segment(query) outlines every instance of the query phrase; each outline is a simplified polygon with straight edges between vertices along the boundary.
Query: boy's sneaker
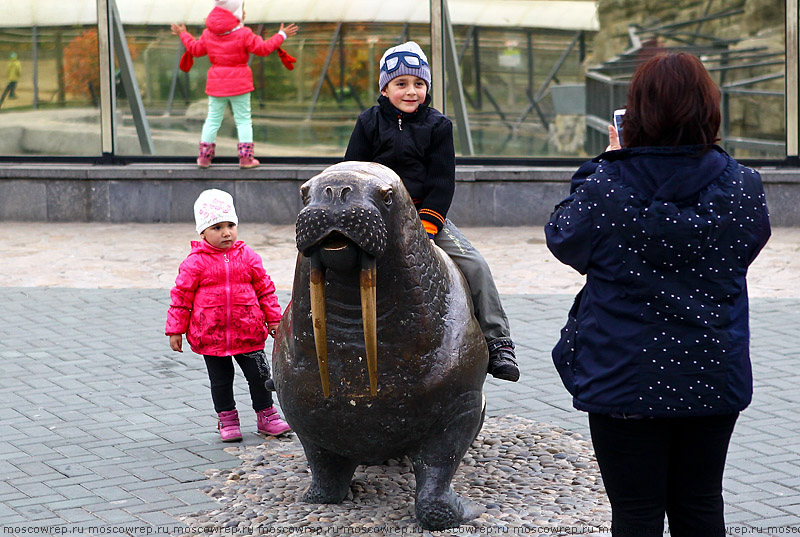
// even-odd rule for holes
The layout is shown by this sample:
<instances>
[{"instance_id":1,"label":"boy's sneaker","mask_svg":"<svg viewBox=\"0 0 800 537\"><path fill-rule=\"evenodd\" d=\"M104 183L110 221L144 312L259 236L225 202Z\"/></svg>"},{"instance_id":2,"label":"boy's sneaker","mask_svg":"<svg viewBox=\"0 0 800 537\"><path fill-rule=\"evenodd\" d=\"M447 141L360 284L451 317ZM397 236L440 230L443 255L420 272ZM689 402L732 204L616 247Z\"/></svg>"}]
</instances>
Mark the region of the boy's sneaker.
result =
<instances>
[{"instance_id":1,"label":"boy's sneaker","mask_svg":"<svg viewBox=\"0 0 800 537\"><path fill-rule=\"evenodd\" d=\"M488 343L489 355L488 373L499 379L515 382L519 379L520 373L514 350L514 344L510 338L498 338Z\"/></svg>"},{"instance_id":2,"label":"boy's sneaker","mask_svg":"<svg viewBox=\"0 0 800 537\"><path fill-rule=\"evenodd\" d=\"M259 433L271 436L279 436L286 433L291 432L291 428L286 422L282 420L274 406L272 406L257 412L257 429Z\"/></svg>"},{"instance_id":3,"label":"boy's sneaker","mask_svg":"<svg viewBox=\"0 0 800 537\"><path fill-rule=\"evenodd\" d=\"M218 423L218 428L222 442L233 442L242 440L242 435L240 429L237 409L229 411L225 411L218 413L219 420Z\"/></svg>"}]
</instances>

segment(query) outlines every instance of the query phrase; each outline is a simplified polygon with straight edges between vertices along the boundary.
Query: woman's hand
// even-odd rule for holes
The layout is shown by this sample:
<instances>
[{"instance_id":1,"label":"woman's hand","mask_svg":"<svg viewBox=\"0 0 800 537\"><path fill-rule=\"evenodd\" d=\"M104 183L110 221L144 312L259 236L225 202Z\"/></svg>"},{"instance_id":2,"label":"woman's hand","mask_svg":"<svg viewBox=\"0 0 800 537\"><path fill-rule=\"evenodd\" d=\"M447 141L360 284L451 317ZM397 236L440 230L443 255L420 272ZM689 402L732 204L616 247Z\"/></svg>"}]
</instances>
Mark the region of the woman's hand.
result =
<instances>
[{"instance_id":1,"label":"woman's hand","mask_svg":"<svg viewBox=\"0 0 800 537\"><path fill-rule=\"evenodd\" d=\"M283 23L282 23L279 31L282 31L289 37L293 36L297 34L299 28L296 24L292 23L285 27Z\"/></svg>"},{"instance_id":2,"label":"woman's hand","mask_svg":"<svg viewBox=\"0 0 800 537\"><path fill-rule=\"evenodd\" d=\"M174 351L178 352L182 352L182 341L183 339L181 334L169 335L170 348Z\"/></svg>"},{"instance_id":3,"label":"woman's hand","mask_svg":"<svg viewBox=\"0 0 800 537\"><path fill-rule=\"evenodd\" d=\"M175 35L180 36L182 32L187 32L185 24L181 23L181 24L172 23L170 28L172 33Z\"/></svg>"},{"instance_id":4,"label":"woman's hand","mask_svg":"<svg viewBox=\"0 0 800 537\"><path fill-rule=\"evenodd\" d=\"M619 137L616 129L613 125L608 125L609 144L606 149L606 151L618 150L621 149L621 145L619 141Z\"/></svg>"}]
</instances>

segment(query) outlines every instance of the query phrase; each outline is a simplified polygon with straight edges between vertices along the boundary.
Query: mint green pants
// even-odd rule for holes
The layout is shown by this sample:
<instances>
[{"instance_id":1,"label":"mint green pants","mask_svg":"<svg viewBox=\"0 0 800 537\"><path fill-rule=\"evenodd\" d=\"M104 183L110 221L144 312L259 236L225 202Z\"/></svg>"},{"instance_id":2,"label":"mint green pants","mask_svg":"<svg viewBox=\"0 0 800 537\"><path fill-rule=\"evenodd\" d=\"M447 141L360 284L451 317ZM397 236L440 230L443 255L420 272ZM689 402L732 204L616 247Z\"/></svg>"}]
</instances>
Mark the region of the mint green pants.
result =
<instances>
[{"instance_id":1,"label":"mint green pants","mask_svg":"<svg viewBox=\"0 0 800 537\"><path fill-rule=\"evenodd\" d=\"M231 108L237 130L238 140L241 143L253 143L253 134L251 114L250 93L246 93L240 95L225 97L219 97L209 96L208 110L208 114L202 129L201 142L206 143L214 143L218 132L222 123L226 106L230 103Z\"/></svg>"}]
</instances>

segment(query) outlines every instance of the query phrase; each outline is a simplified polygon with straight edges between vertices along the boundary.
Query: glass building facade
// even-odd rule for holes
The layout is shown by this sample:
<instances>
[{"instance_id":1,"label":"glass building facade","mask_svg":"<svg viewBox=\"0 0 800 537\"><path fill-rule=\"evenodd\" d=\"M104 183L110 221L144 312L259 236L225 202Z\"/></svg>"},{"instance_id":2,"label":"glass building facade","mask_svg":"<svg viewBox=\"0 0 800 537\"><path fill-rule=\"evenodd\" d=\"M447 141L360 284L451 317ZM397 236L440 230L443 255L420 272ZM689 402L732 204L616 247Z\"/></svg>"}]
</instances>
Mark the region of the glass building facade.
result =
<instances>
[{"instance_id":1,"label":"glass building facade","mask_svg":"<svg viewBox=\"0 0 800 537\"><path fill-rule=\"evenodd\" d=\"M298 61L290 72L275 55L250 58L256 88L251 97L256 154L267 159L341 158L357 115L378 97L378 60L385 49L410 39L419 42L432 64L434 104L454 120L458 155L463 158L543 161L584 158L605 148L605 128L614 109L624 105L628 80L639 58L661 48L683 50L699 55L723 90L721 146L737 158L795 162L797 158L798 0L683 0L679 2L628 0L421 0L400 6L376 0L295 1L279 7L248 1L245 24L267 38L283 23L297 22L301 30L283 46ZM205 80L208 58L197 58L188 74L178 68L183 46L169 28L171 22L185 22L192 34L199 37L211 0L160 2L145 0L34 0L0 22L0 160L74 157L147 160L194 159L206 110ZM235 147L237 134L231 117L225 117L217 144Z\"/></svg>"}]
</instances>

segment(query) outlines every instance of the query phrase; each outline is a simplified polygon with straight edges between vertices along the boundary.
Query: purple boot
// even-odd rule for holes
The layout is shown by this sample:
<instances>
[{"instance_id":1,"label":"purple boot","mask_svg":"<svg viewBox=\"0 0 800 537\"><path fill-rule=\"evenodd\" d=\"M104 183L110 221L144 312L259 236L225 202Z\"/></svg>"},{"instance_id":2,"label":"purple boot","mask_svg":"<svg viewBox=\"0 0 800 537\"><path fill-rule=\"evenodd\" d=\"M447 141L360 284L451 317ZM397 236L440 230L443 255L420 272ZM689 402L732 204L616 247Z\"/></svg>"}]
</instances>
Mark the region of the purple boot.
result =
<instances>
[{"instance_id":1,"label":"purple boot","mask_svg":"<svg viewBox=\"0 0 800 537\"><path fill-rule=\"evenodd\" d=\"M238 143L239 163L239 167L243 169L255 168L259 166L260 162L254 158L254 143L250 142L250 143Z\"/></svg>"},{"instance_id":2,"label":"purple boot","mask_svg":"<svg viewBox=\"0 0 800 537\"><path fill-rule=\"evenodd\" d=\"M211 164L211 162L215 155L215 143L208 143L200 142L199 147L199 155L197 161L197 166L201 168L208 168Z\"/></svg>"},{"instance_id":3,"label":"purple boot","mask_svg":"<svg viewBox=\"0 0 800 537\"><path fill-rule=\"evenodd\" d=\"M257 412L257 428L259 433L271 436L278 436L290 432L291 428L286 422L282 420L274 406L269 407Z\"/></svg>"},{"instance_id":4,"label":"purple boot","mask_svg":"<svg viewBox=\"0 0 800 537\"><path fill-rule=\"evenodd\" d=\"M243 440L239 425L238 413L236 409L229 411L223 411L218 414L219 419L218 428L223 442L234 442Z\"/></svg>"}]
</instances>

